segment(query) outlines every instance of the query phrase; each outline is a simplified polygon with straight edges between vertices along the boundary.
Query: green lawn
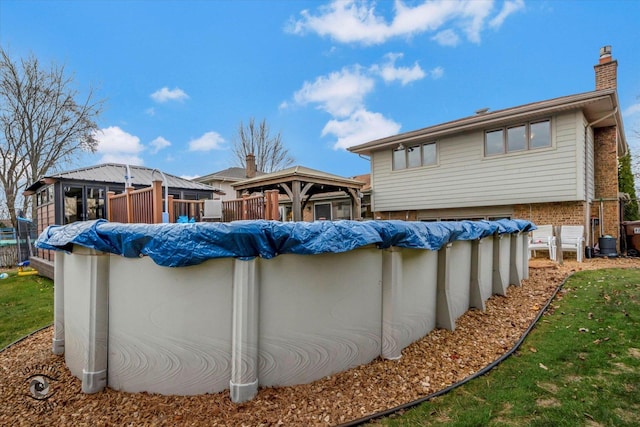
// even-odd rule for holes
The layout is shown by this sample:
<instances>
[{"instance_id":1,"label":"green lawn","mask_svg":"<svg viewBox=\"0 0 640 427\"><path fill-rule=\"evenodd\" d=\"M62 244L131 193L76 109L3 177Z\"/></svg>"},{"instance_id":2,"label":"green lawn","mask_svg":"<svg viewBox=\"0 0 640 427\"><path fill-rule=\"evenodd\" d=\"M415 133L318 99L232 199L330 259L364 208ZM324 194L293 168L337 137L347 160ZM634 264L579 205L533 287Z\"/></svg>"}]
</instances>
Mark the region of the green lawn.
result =
<instances>
[{"instance_id":1,"label":"green lawn","mask_svg":"<svg viewBox=\"0 0 640 427\"><path fill-rule=\"evenodd\" d=\"M475 379L447 394L427 402L403 414L376 421L373 425L410 426L634 426L640 425L640 270L611 269L578 272L568 280L562 292L517 352L488 374Z\"/></svg>"},{"instance_id":2,"label":"green lawn","mask_svg":"<svg viewBox=\"0 0 640 427\"><path fill-rule=\"evenodd\" d=\"M0 280L0 349L34 331L53 322L53 283L50 279L35 275L18 276L16 270L10 270L8 278Z\"/></svg>"}]
</instances>

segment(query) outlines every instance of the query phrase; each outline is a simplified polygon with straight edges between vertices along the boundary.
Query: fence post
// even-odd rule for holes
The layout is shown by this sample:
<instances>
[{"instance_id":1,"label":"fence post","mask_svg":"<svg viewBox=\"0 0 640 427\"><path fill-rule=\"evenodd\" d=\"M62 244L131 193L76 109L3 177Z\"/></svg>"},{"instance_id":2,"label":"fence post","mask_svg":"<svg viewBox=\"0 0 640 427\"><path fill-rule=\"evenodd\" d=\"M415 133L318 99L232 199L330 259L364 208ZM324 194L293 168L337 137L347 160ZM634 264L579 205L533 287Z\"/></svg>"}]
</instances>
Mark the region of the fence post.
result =
<instances>
[{"instance_id":1,"label":"fence post","mask_svg":"<svg viewBox=\"0 0 640 427\"><path fill-rule=\"evenodd\" d=\"M162 223L162 187L162 180L153 180L152 183L152 220L154 224Z\"/></svg>"},{"instance_id":2,"label":"fence post","mask_svg":"<svg viewBox=\"0 0 640 427\"><path fill-rule=\"evenodd\" d=\"M242 209L241 216L242 220L244 220L248 219L248 203L249 193L245 191L242 195Z\"/></svg>"},{"instance_id":3,"label":"fence post","mask_svg":"<svg viewBox=\"0 0 640 427\"><path fill-rule=\"evenodd\" d=\"M107 220L111 222L112 220L113 215L112 210L112 199L116 192L112 191L108 191L107 194Z\"/></svg>"},{"instance_id":4,"label":"fence post","mask_svg":"<svg viewBox=\"0 0 640 427\"><path fill-rule=\"evenodd\" d=\"M271 190L269 194L268 194L271 206L271 212L270 210L271 218L269 219L275 220L279 220L279 191L277 190Z\"/></svg>"},{"instance_id":5,"label":"fence post","mask_svg":"<svg viewBox=\"0 0 640 427\"><path fill-rule=\"evenodd\" d=\"M263 194L263 201L262 203L264 208L264 212L263 219L268 220L272 220L271 215L272 211L271 204L271 200L270 196L271 190L265 190Z\"/></svg>"},{"instance_id":6,"label":"fence post","mask_svg":"<svg viewBox=\"0 0 640 427\"><path fill-rule=\"evenodd\" d=\"M127 187L126 190L126 207L127 223L133 223L134 218L133 211L133 205L132 194L130 194L134 191L134 187Z\"/></svg>"},{"instance_id":7,"label":"fence post","mask_svg":"<svg viewBox=\"0 0 640 427\"><path fill-rule=\"evenodd\" d=\"M174 203L173 201L174 197L173 195L169 195L168 198L168 208L169 218L169 222L176 222L176 219L174 213Z\"/></svg>"}]
</instances>

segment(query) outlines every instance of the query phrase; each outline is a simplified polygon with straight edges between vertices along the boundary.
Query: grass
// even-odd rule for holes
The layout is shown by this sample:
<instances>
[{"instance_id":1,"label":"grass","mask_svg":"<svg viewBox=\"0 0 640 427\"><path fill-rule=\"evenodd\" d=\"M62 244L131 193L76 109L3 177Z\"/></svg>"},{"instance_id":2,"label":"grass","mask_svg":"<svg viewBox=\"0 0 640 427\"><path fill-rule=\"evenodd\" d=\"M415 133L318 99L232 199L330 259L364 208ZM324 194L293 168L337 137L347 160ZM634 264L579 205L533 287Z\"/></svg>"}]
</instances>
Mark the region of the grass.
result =
<instances>
[{"instance_id":1,"label":"grass","mask_svg":"<svg viewBox=\"0 0 640 427\"><path fill-rule=\"evenodd\" d=\"M375 425L402 426L640 426L640 270L609 269L579 272L570 278L548 312L541 320L516 353L486 375L473 380L449 393L429 401L400 415L377 421Z\"/></svg>"},{"instance_id":2,"label":"grass","mask_svg":"<svg viewBox=\"0 0 640 427\"><path fill-rule=\"evenodd\" d=\"M0 280L0 349L34 331L53 322L53 283L50 279L35 275L18 276L16 270L7 271L10 277Z\"/></svg>"}]
</instances>

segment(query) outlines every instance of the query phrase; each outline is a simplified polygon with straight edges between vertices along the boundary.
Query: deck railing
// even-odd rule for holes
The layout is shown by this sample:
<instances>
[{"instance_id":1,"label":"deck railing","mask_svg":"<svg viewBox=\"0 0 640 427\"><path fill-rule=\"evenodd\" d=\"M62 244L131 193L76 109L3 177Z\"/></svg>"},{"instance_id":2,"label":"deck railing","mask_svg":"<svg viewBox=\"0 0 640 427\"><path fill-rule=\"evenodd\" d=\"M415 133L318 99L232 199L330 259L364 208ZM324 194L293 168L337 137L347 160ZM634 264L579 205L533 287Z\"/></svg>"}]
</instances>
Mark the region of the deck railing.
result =
<instances>
[{"instance_id":1,"label":"deck railing","mask_svg":"<svg viewBox=\"0 0 640 427\"><path fill-rule=\"evenodd\" d=\"M248 194L244 195L242 199L227 200L222 202L222 221L227 222L238 220L255 220L259 219L274 220L279 220L278 197L278 190L266 190L263 195L249 196Z\"/></svg>"},{"instance_id":2,"label":"deck railing","mask_svg":"<svg viewBox=\"0 0 640 427\"><path fill-rule=\"evenodd\" d=\"M112 222L131 223L158 223L162 222L162 181L153 181L151 187L135 190L131 187L127 188L124 193L116 194L113 192L108 192L108 206L107 219Z\"/></svg>"},{"instance_id":3,"label":"deck railing","mask_svg":"<svg viewBox=\"0 0 640 427\"><path fill-rule=\"evenodd\" d=\"M197 200L175 199L169 194L167 205L168 212L164 211L164 201L162 191L162 181L153 181L151 187L135 190L131 187L127 188L125 192L120 194L108 191L108 203L107 218L110 222L133 223L160 223L164 221L163 214L166 212L168 222L177 222L180 217L185 217L189 220L198 222L202 220L204 205L204 200ZM264 195L249 196L245 195L240 199L222 201L222 208L223 214L221 220L227 222L238 220L255 220L260 219L279 220L278 195L278 190L267 190Z\"/></svg>"}]
</instances>

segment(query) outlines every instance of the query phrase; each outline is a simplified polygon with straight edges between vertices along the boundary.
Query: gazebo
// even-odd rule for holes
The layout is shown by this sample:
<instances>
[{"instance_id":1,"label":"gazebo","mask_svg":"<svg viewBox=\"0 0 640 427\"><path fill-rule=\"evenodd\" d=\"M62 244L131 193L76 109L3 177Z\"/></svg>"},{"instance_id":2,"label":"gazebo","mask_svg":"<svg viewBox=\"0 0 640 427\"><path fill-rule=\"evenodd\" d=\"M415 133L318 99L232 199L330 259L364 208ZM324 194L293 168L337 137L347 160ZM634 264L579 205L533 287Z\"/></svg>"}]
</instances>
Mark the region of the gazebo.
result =
<instances>
[{"instance_id":1,"label":"gazebo","mask_svg":"<svg viewBox=\"0 0 640 427\"><path fill-rule=\"evenodd\" d=\"M330 193L343 192L350 198L354 221L361 219L361 190L365 183L352 179L342 177L301 166L295 166L279 171L262 175L239 182L232 185L239 198L244 193L263 192L267 190L276 190L281 194L287 195L292 204L292 221L303 221L302 211L311 197Z\"/></svg>"}]
</instances>

